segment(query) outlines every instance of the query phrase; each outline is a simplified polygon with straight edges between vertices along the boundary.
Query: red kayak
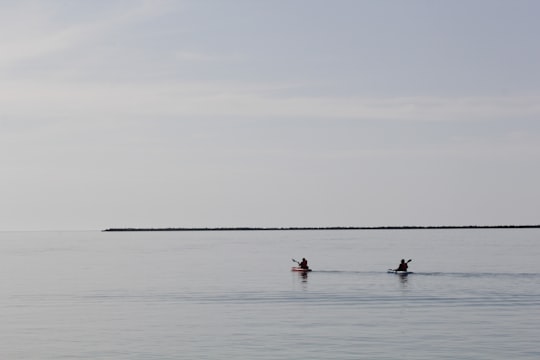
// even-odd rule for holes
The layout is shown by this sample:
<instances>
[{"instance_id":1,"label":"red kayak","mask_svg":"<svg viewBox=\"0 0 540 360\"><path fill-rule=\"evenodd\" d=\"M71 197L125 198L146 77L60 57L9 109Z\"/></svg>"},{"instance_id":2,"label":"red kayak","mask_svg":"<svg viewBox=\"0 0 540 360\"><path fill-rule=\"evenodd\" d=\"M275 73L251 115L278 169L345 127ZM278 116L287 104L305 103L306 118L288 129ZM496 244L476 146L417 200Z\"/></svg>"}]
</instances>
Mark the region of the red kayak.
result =
<instances>
[{"instance_id":1,"label":"red kayak","mask_svg":"<svg viewBox=\"0 0 540 360\"><path fill-rule=\"evenodd\" d=\"M309 269L306 269L299 267L296 266L291 268L291 271L298 272L308 272L312 271L312 270L308 268Z\"/></svg>"}]
</instances>

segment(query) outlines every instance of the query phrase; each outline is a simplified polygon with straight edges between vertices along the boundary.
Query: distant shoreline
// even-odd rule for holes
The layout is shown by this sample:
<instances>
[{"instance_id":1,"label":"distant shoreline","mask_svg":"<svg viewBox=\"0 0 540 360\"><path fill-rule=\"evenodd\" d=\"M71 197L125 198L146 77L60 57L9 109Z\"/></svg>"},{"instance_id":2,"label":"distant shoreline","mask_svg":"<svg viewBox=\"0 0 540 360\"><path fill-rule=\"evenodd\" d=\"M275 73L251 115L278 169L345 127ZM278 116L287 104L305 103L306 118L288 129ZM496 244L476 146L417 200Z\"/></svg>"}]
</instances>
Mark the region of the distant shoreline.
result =
<instances>
[{"instance_id":1,"label":"distant shoreline","mask_svg":"<svg viewBox=\"0 0 540 360\"><path fill-rule=\"evenodd\" d=\"M512 229L535 228L540 228L540 225L487 225L483 226L471 225L466 226L391 226L369 227L358 227L354 226L348 227L225 227L205 228L197 227L175 228L111 228L103 230L103 232L139 232L162 231L182 231L186 232L207 231L301 231L338 230L403 230L456 229Z\"/></svg>"}]
</instances>

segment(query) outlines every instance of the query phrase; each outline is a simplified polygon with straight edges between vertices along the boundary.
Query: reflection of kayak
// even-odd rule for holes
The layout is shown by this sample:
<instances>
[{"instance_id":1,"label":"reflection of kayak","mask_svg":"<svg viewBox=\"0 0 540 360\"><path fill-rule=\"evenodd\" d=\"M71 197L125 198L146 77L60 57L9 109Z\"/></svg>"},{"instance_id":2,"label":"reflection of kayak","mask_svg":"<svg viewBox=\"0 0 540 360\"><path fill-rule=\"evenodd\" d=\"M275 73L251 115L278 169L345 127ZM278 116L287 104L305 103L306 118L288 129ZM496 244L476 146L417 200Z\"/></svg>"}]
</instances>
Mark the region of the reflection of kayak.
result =
<instances>
[{"instance_id":1,"label":"reflection of kayak","mask_svg":"<svg viewBox=\"0 0 540 360\"><path fill-rule=\"evenodd\" d=\"M291 271L300 272L309 272L313 270L309 269L306 269L299 267L293 267L292 266Z\"/></svg>"},{"instance_id":2,"label":"reflection of kayak","mask_svg":"<svg viewBox=\"0 0 540 360\"><path fill-rule=\"evenodd\" d=\"M403 275L413 274L413 272L407 271L402 271L390 270L390 269L386 272L394 274Z\"/></svg>"}]
</instances>

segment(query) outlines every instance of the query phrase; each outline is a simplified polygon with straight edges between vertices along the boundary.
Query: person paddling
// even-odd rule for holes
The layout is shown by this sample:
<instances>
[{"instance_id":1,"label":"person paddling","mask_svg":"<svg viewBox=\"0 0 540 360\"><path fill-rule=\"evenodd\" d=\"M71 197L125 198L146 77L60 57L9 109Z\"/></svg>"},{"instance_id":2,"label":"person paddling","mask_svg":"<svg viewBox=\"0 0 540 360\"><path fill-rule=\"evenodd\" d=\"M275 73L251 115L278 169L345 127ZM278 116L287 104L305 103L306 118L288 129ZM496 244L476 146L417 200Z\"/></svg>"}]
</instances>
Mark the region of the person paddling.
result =
<instances>
[{"instance_id":1,"label":"person paddling","mask_svg":"<svg viewBox=\"0 0 540 360\"><path fill-rule=\"evenodd\" d=\"M408 263L412 261L410 258L406 263L405 259L402 259L397 269L394 269L394 271L407 271L408 269Z\"/></svg>"},{"instance_id":2,"label":"person paddling","mask_svg":"<svg viewBox=\"0 0 540 360\"><path fill-rule=\"evenodd\" d=\"M301 262L300 262L294 259L291 260L299 265L298 266L292 268L292 271L300 271L304 272L311 271L311 269L309 268L307 260L304 258L303 257Z\"/></svg>"},{"instance_id":3,"label":"person paddling","mask_svg":"<svg viewBox=\"0 0 540 360\"><path fill-rule=\"evenodd\" d=\"M304 258L301 259L303 260L299 263L298 263L300 268L308 270L309 269L307 260Z\"/></svg>"}]
</instances>

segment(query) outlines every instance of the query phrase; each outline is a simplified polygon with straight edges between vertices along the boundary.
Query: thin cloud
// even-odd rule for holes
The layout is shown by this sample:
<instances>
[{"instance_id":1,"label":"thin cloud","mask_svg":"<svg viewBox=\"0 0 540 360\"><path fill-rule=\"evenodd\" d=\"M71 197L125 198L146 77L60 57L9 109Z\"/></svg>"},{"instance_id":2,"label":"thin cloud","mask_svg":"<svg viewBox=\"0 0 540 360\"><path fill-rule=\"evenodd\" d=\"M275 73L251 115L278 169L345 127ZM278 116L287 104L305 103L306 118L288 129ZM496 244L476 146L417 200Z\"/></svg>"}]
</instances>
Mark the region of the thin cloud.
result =
<instances>
[{"instance_id":1,"label":"thin cloud","mask_svg":"<svg viewBox=\"0 0 540 360\"><path fill-rule=\"evenodd\" d=\"M237 62L242 60L242 57L238 55L215 55L206 53L185 51L178 51L175 55L175 59L179 61L186 62Z\"/></svg>"},{"instance_id":2,"label":"thin cloud","mask_svg":"<svg viewBox=\"0 0 540 360\"><path fill-rule=\"evenodd\" d=\"M58 17L59 9L36 2L23 2L11 7L4 9L0 16L0 69L7 68L24 60L39 59L47 55L59 53L75 47L81 47L92 39L103 37L112 32L117 28L153 18L162 14L168 10L165 2L140 1L129 4L135 4L127 8L111 6L103 15L97 15L84 21L71 23L68 17Z\"/></svg>"},{"instance_id":3,"label":"thin cloud","mask_svg":"<svg viewBox=\"0 0 540 360\"><path fill-rule=\"evenodd\" d=\"M540 114L540 96L533 95L490 97L400 97L393 98L343 97L272 97L273 85L225 84L200 83L182 84L90 84L13 82L0 85L0 113L5 117L16 117L41 118L45 113L48 117L61 115L76 118L101 117L109 118L157 116L155 115L184 117L205 116L214 117L233 116L251 118L292 118L297 117L306 118L349 119L438 122L447 121L471 121L495 119L538 118Z\"/></svg>"}]
</instances>

